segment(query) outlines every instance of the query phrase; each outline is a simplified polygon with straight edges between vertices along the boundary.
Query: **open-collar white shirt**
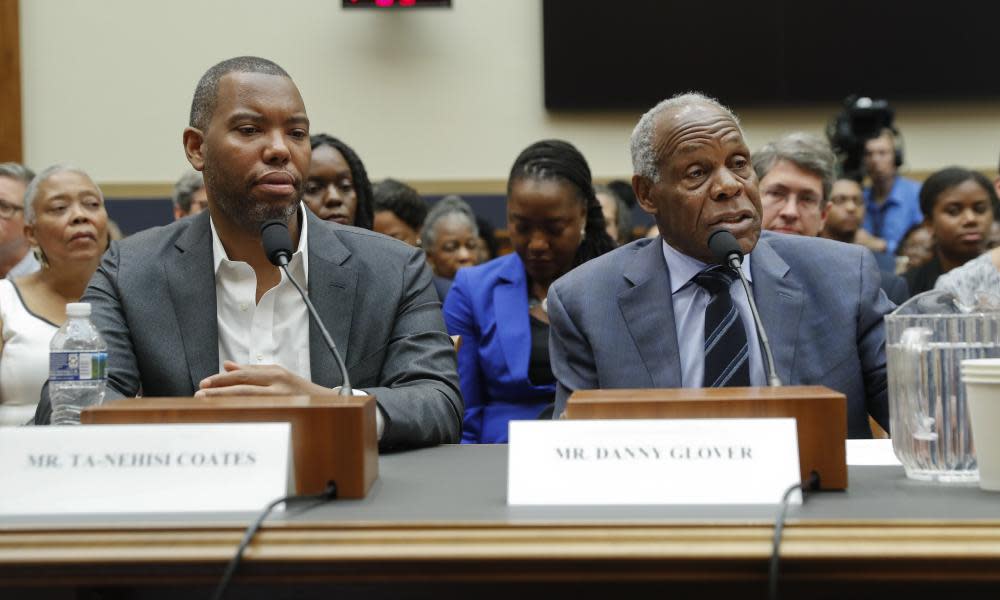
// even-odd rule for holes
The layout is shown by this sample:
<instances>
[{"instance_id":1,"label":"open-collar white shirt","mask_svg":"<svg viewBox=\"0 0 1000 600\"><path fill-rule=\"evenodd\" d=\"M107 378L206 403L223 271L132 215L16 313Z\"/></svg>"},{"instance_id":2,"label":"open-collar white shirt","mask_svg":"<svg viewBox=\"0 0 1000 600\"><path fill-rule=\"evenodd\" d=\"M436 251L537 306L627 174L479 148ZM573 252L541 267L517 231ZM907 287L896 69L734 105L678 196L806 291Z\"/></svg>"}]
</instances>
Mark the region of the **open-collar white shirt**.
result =
<instances>
[{"instance_id":1,"label":"open-collar white shirt","mask_svg":"<svg viewBox=\"0 0 1000 600\"><path fill-rule=\"evenodd\" d=\"M260 301L256 303L256 274L247 262L230 260L210 218L213 243L213 256L216 287L219 360L219 373L223 372L223 362L227 360L246 365L276 364L311 382L308 309L283 269L279 284L263 294ZM300 230L298 246L289 263L288 269L305 290L308 285L308 222L305 205L299 204ZM382 439L385 419L379 406L376 412L377 439ZM364 391L354 389L354 395L365 395Z\"/></svg>"},{"instance_id":2,"label":"open-collar white shirt","mask_svg":"<svg viewBox=\"0 0 1000 600\"><path fill-rule=\"evenodd\" d=\"M227 360L246 365L276 364L307 380L311 380L309 337L309 317L307 307L283 270L278 284L263 294L259 302L256 301L257 277L249 263L229 259L212 221L213 255L216 289L218 332L219 372L223 372L222 365ZM308 284L308 219L301 218L298 245L288 265L289 270L304 289ZM299 214L304 215L305 207L300 205Z\"/></svg>"}]
</instances>

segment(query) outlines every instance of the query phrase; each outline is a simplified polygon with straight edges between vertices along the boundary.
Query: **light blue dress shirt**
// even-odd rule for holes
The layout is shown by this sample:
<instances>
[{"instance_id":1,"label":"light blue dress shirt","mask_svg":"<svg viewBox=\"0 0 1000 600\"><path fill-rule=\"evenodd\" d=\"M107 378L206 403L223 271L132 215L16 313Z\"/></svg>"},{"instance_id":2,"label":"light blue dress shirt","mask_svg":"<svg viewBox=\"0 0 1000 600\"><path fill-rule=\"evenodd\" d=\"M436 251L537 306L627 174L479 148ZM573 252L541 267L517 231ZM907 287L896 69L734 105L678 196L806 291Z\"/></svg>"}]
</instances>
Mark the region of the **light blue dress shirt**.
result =
<instances>
[{"instance_id":1,"label":"light blue dress shirt","mask_svg":"<svg viewBox=\"0 0 1000 600\"><path fill-rule=\"evenodd\" d=\"M691 279L709 265L678 251L663 241L663 253L669 273L674 317L679 349L682 387L703 388L704 368L704 332L705 310L712 295ZM749 348L749 363L750 383L753 387L766 385L766 380L760 346L748 300L740 282L735 280L730 287L730 293L740 315L746 331ZM741 269L748 280L752 283L750 264L751 258L749 254L744 257Z\"/></svg>"},{"instance_id":2,"label":"light blue dress shirt","mask_svg":"<svg viewBox=\"0 0 1000 600\"><path fill-rule=\"evenodd\" d=\"M871 187L864 188L863 194L866 205L865 217L862 225L869 233L886 241L886 254L893 255L906 232L912 227L925 220L920 207L919 196L921 183L898 176L884 202L880 205L873 201L873 192Z\"/></svg>"}]
</instances>

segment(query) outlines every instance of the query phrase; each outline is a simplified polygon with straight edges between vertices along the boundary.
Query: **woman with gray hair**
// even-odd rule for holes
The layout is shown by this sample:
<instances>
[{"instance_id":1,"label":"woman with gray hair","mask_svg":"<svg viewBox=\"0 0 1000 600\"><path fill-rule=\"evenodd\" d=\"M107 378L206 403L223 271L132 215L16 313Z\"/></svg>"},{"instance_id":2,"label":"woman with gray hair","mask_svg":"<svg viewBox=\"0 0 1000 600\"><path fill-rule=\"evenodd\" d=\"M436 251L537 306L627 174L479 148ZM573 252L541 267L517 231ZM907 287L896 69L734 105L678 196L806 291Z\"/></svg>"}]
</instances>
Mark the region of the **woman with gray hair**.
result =
<instances>
[{"instance_id":1,"label":"woman with gray hair","mask_svg":"<svg viewBox=\"0 0 1000 600\"><path fill-rule=\"evenodd\" d=\"M433 282L443 303L457 270L461 268L478 264L479 246L479 232L474 213L466 202L456 195L450 195L442 199L430 209L421 229L419 244L424 250L435 277Z\"/></svg>"},{"instance_id":2,"label":"woman with gray hair","mask_svg":"<svg viewBox=\"0 0 1000 600\"><path fill-rule=\"evenodd\" d=\"M109 243L108 220L101 191L84 171L68 165L55 165L44 170L35 177L25 192L25 234L42 266L41 270L14 280L0 279L0 426L24 424L32 418L49 370L49 344L53 335L66 320L66 304L79 300Z\"/></svg>"}]
</instances>

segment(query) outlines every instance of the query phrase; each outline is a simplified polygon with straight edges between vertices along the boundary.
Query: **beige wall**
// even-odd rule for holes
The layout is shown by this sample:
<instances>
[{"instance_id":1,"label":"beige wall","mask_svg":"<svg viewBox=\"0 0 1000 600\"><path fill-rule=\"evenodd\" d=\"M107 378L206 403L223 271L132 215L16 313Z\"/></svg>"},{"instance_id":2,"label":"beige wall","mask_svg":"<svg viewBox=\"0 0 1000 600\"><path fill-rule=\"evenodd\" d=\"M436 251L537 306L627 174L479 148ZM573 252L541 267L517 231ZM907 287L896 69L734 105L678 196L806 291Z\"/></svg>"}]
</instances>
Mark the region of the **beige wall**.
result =
<instances>
[{"instance_id":1,"label":"beige wall","mask_svg":"<svg viewBox=\"0 0 1000 600\"><path fill-rule=\"evenodd\" d=\"M103 182L165 182L174 180L186 166L180 142L194 85L205 69L218 60L243 53L273 58L294 76L303 94L315 131L339 135L359 151L374 179L392 175L411 180L502 180L519 149L542 137L565 137L581 147L599 178L631 173L625 145L638 113L591 115L548 114L543 106L540 0L454 0L455 8L390 14L341 10L339 0L169 0L21 0L25 160L36 169L60 160L72 160ZM906 136L909 167L928 171L947 164L995 169L1000 142L1000 102L937 106L897 104L898 122ZM837 105L791 110L740 110L753 147L787 130L804 129L819 133ZM594 73L595 85L610 85L613 75Z\"/></svg>"}]
</instances>

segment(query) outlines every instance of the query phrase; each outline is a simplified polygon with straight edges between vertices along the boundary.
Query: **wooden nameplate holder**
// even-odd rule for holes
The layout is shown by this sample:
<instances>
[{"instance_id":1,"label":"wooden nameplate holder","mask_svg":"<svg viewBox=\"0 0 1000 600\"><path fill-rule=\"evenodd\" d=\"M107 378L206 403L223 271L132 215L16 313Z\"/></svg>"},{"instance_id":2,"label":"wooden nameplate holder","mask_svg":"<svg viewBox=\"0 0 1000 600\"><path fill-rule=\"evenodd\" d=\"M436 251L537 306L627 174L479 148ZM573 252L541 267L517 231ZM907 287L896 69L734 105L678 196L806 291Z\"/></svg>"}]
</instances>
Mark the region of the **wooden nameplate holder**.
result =
<instances>
[{"instance_id":1,"label":"wooden nameplate holder","mask_svg":"<svg viewBox=\"0 0 1000 600\"><path fill-rule=\"evenodd\" d=\"M685 388L667 389L610 389L577 391L569 397L564 417L570 419L615 419L772 418L791 417L797 420L799 458L802 481L806 482L812 470L820 474L820 488L827 490L845 490L848 484L846 460L846 396L823 386L785 386L780 387Z\"/></svg>"},{"instance_id":2,"label":"wooden nameplate holder","mask_svg":"<svg viewBox=\"0 0 1000 600\"><path fill-rule=\"evenodd\" d=\"M82 410L81 424L139 424L261 422L290 422L296 494L317 494L324 491L329 481L336 481L339 498L363 499L378 475L378 451L376 435L376 404L374 396L356 396L350 397L269 396L263 397L187 398L135 398L118 400Z\"/></svg>"}]
</instances>

